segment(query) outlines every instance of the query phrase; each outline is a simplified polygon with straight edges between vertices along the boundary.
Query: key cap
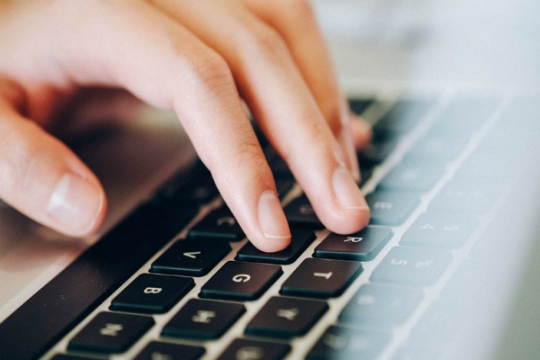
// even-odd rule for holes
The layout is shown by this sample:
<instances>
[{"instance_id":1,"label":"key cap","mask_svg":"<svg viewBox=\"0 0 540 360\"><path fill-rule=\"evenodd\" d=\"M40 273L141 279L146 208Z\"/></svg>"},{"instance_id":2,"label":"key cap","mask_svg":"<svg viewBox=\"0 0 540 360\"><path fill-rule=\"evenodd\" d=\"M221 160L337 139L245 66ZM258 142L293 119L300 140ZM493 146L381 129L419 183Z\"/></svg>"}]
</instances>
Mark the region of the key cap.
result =
<instances>
[{"instance_id":1,"label":"key cap","mask_svg":"<svg viewBox=\"0 0 540 360\"><path fill-rule=\"evenodd\" d=\"M467 325L465 319L474 318L474 316L478 316L477 312L481 312L484 308L475 304L476 311L469 316L467 309L463 309L459 306L443 306L440 302L436 301L431 304L420 319L409 336L408 343L416 347L421 344L424 349L427 347L438 348L451 345L457 334L463 334L466 330ZM437 329L435 332L433 329Z\"/></svg>"},{"instance_id":2,"label":"key cap","mask_svg":"<svg viewBox=\"0 0 540 360\"><path fill-rule=\"evenodd\" d=\"M389 330L391 326L403 324L406 321L417 307L423 297L422 291L417 289L387 286L372 284L366 284L361 287L341 313L339 319L342 323L356 326L387 329Z\"/></svg>"},{"instance_id":3,"label":"key cap","mask_svg":"<svg viewBox=\"0 0 540 360\"><path fill-rule=\"evenodd\" d=\"M330 326L313 347L306 358L309 360L325 360L334 359L347 360L370 359L377 359L390 339L390 335L383 333L365 329L359 329L337 326Z\"/></svg>"},{"instance_id":4,"label":"key cap","mask_svg":"<svg viewBox=\"0 0 540 360\"><path fill-rule=\"evenodd\" d=\"M239 300L254 300L260 297L275 281L282 273L281 267L276 265L232 261L226 263L201 289L200 297L205 298L209 298Z\"/></svg>"},{"instance_id":5,"label":"key cap","mask_svg":"<svg viewBox=\"0 0 540 360\"><path fill-rule=\"evenodd\" d=\"M200 163L193 165L193 170L182 173L168 181L151 201L156 202L165 201L173 203L182 203L186 202L191 203L205 204L216 198L219 194L218 190L213 180L210 172Z\"/></svg>"},{"instance_id":6,"label":"key cap","mask_svg":"<svg viewBox=\"0 0 540 360\"><path fill-rule=\"evenodd\" d=\"M396 141L392 141L388 140L384 142L374 142L370 143L367 147L361 150L358 154L358 158L360 166L375 166L381 163L386 160L386 159L394 149L397 143Z\"/></svg>"},{"instance_id":7,"label":"key cap","mask_svg":"<svg viewBox=\"0 0 540 360\"><path fill-rule=\"evenodd\" d=\"M148 344L134 359L135 360L195 360L200 358L205 352L204 347L180 344L176 344L153 341Z\"/></svg>"},{"instance_id":8,"label":"key cap","mask_svg":"<svg viewBox=\"0 0 540 360\"><path fill-rule=\"evenodd\" d=\"M181 337L205 339L216 339L223 335L245 311L244 306L240 304L207 300L193 299L186 303L176 315L167 323L162 332L162 336L173 337Z\"/></svg>"},{"instance_id":9,"label":"key cap","mask_svg":"<svg viewBox=\"0 0 540 360\"><path fill-rule=\"evenodd\" d=\"M235 339L227 349L219 356L218 360L280 360L284 359L291 349L290 345L286 344L264 341L241 339Z\"/></svg>"},{"instance_id":10,"label":"key cap","mask_svg":"<svg viewBox=\"0 0 540 360\"><path fill-rule=\"evenodd\" d=\"M269 146L265 147L264 151L269 165L275 178L294 179L294 178L287 164L282 157L278 155L274 148Z\"/></svg>"},{"instance_id":11,"label":"key cap","mask_svg":"<svg viewBox=\"0 0 540 360\"><path fill-rule=\"evenodd\" d=\"M194 287L194 282L192 278L166 276L147 274L141 274L116 297L112 301L110 309L112 310L145 313L164 313L174 306L189 290Z\"/></svg>"},{"instance_id":12,"label":"key cap","mask_svg":"<svg viewBox=\"0 0 540 360\"><path fill-rule=\"evenodd\" d=\"M68 349L75 351L87 351L107 354L120 353L125 351L132 345L145 333L154 325L154 320L150 317L146 316L101 312L93 319L78 333L69 341Z\"/></svg>"},{"instance_id":13,"label":"key cap","mask_svg":"<svg viewBox=\"0 0 540 360\"><path fill-rule=\"evenodd\" d=\"M457 249L463 246L469 240L477 226L478 222L476 219L470 216L465 216L449 212L433 211L428 211L420 216L403 235L400 244L410 246L433 247L451 249Z\"/></svg>"},{"instance_id":14,"label":"key cap","mask_svg":"<svg viewBox=\"0 0 540 360\"><path fill-rule=\"evenodd\" d=\"M236 259L240 261L248 261L281 264L289 264L295 261L300 255L315 239L315 235L313 231L304 229L297 229L293 228L291 231L292 235L291 244L285 249L279 252L269 253L263 252L259 250L250 242L246 243L237 253Z\"/></svg>"},{"instance_id":15,"label":"key cap","mask_svg":"<svg viewBox=\"0 0 540 360\"><path fill-rule=\"evenodd\" d=\"M227 207L223 207L213 211L208 214L197 224L189 231L188 236L191 238L207 238L220 239L230 241L238 241L244 238L244 233L234 217Z\"/></svg>"},{"instance_id":16,"label":"key cap","mask_svg":"<svg viewBox=\"0 0 540 360\"><path fill-rule=\"evenodd\" d=\"M468 181L466 182L453 180L446 185L435 197L430 204L430 209L440 211L440 210L457 213L467 213L472 216L479 217L485 214L490 210L500 194L500 188L487 186L485 182L476 181L472 183Z\"/></svg>"},{"instance_id":17,"label":"key cap","mask_svg":"<svg viewBox=\"0 0 540 360\"><path fill-rule=\"evenodd\" d=\"M57 354L50 359L53 360L95 360L95 358L86 357L73 355L61 354Z\"/></svg>"},{"instance_id":18,"label":"key cap","mask_svg":"<svg viewBox=\"0 0 540 360\"><path fill-rule=\"evenodd\" d=\"M290 338L306 334L312 327L328 309L328 305L323 301L277 297L272 297L248 324L245 330L246 335L275 337L282 338Z\"/></svg>"},{"instance_id":19,"label":"key cap","mask_svg":"<svg viewBox=\"0 0 540 360\"><path fill-rule=\"evenodd\" d=\"M507 175L519 170L520 164L506 154L500 154L490 148L481 150L477 148L460 167L454 176L452 182L462 184L462 186L470 189L475 187L481 189L485 187L498 191L511 183L512 177Z\"/></svg>"},{"instance_id":20,"label":"key cap","mask_svg":"<svg viewBox=\"0 0 540 360\"><path fill-rule=\"evenodd\" d=\"M432 161L441 164L445 164L457 158L458 155L462 152L469 141L468 137L457 134L446 133L442 134L435 131L428 131L422 138L411 147L405 157L406 161L419 161L423 162Z\"/></svg>"},{"instance_id":21,"label":"key cap","mask_svg":"<svg viewBox=\"0 0 540 360\"><path fill-rule=\"evenodd\" d=\"M361 187L370 179L372 175L374 170L374 166L370 164L359 161L359 165L360 169L361 177L359 185Z\"/></svg>"},{"instance_id":22,"label":"key cap","mask_svg":"<svg viewBox=\"0 0 540 360\"><path fill-rule=\"evenodd\" d=\"M280 199L282 200L293 187L295 184L294 178L275 178L276 189L278 193Z\"/></svg>"},{"instance_id":23,"label":"key cap","mask_svg":"<svg viewBox=\"0 0 540 360\"><path fill-rule=\"evenodd\" d=\"M452 260L452 255L450 251L445 250L421 248L412 248L399 246L390 250L383 260L373 272L371 279L374 282L414 285L431 285L435 283L446 269Z\"/></svg>"},{"instance_id":24,"label":"key cap","mask_svg":"<svg viewBox=\"0 0 540 360\"><path fill-rule=\"evenodd\" d=\"M378 225L400 225L406 220L418 205L420 202L420 195L409 192L402 192L382 190L376 190L376 191L367 195L366 198L371 211L371 218L370 223Z\"/></svg>"},{"instance_id":25,"label":"key cap","mask_svg":"<svg viewBox=\"0 0 540 360\"><path fill-rule=\"evenodd\" d=\"M201 276L205 275L210 271L230 252L231 248L228 242L224 241L219 241L199 239L189 239L185 240L180 240L175 243L168 249L157 259L151 264L151 272L192 276Z\"/></svg>"},{"instance_id":26,"label":"key cap","mask_svg":"<svg viewBox=\"0 0 540 360\"><path fill-rule=\"evenodd\" d=\"M352 111L358 115L360 115L366 110L373 104L375 100L372 98L353 98L348 100L349 106L351 110Z\"/></svg>"},{"instance_id":27,"label":"key cap","mask_svg":"<svg viewBox=\"0 0 540 360\"><path fill-rule=\"evenodd\" d=\"M343 235L332 233L316 247L314 256L318 258L336 259L358 261L367 261L371 260L376 256L394 234L390 228L370 225L361 231L357 233L349 235Z\"/></svg>"},{"instance_id":28,"label":"key cap","mask_svg":"<svg viewBox=\"0 0 540 360\"><path fill-rule=\"evenodd\" d=\"M392 190L413 190L421 192L426 192L433 188L442 176L445 170L444 166L436 164L429 164L418 162L403 162L392 169L382 180L378 185L380 188Z\"/></svg>"},{"instance_id":29,"label":"key cap","mask_svg":"<svg viewBox=\"0 0 540 360\"><path fill-rule=\"evenodd\" d=\"M359 275L362 270L361 264L349 261L308 258L303 261L300 265L283 284L280 293L284 295L309 297L324 298L335 297L341 295L352 281Z\"/></svg>"},{"instance_id":30,"label":"key cap","mask_svg":"<svg viewBox=\"0 0 540 360\"><path fill-rule=\"evenodd\" d=\"M289 223L293 225L309 227L315 229L323 229L324 227L318 218L315 212L306 196L302 195L295 199L285 206L284 211Z\"/></svg>"},{"instance_id":31,"label":"key cap","mask_svg":"<svg viewBox=\"0 0 540 360\"><path fill-rule=\"evenodd\" d=\"M384 129L389 132L401 134L405 133L411 130L424 118L435 103L434 101L429 99L413 100L405 99L397 102L391 110L378 121L375 125L379 130Z\"/></svg>"},{"instance_id":32,"label":"key cap","mask_svg":"<svg viewBox=\"0 0 540 360\"><path fill-rule=\"evenodd\" d=\"M443 111L431 128L431 130L435 130L441 133L454 133L459 132L464 134L469 133L473 133L486 122L486 121L494 112L501 102L501 99L490 97L458 97L453 99L443 110Z\"/></svg>"}]
</instances>

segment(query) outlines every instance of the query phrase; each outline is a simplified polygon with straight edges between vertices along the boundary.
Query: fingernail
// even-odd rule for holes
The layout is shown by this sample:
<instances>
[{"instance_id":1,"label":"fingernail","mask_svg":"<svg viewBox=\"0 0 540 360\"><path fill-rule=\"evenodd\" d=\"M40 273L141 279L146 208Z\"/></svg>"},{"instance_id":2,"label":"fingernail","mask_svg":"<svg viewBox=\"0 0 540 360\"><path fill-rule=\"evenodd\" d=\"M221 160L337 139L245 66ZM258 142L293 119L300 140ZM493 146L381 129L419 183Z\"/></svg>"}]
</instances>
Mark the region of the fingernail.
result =
<instances>
[{"instance_id":1,"label":"fingernail","mask_svg":"<svg viewBox=\"0 0 540 360\"><path fill-rule=\"evenodd\" d=\"M336 199L341 207L345 209L367 209L368 206L357 184L356 184L348 170L344 167L338 167L334 172L332 179L333 188Z\"/></svg>"},{"instance_id":2,"label":"fingernail","mask_svg":"<svg viewBox=\"0 0 540 360\"><path fill-rule=\"evenodd\" d=\"M65 174L58 183L51 197L47 206L47 210L49 215L57 224L61 230L72 235L86 235L95 227L98 220L104 204L104 195L97 186L75 175Z\"/></svg>"},{"instance_id":3,"label":"fingernail","mask_svg":"<svg viewBox=\"0 0 540 360\"><path fill-rule=\"evenodd\" d=\"M266 238L271 239L280 239L285 240L290 239L291 235L282 207L276 193L269 190L264 192L259 199L258 208L258 217L261 228Z\"/></svg>"}]
</instances>

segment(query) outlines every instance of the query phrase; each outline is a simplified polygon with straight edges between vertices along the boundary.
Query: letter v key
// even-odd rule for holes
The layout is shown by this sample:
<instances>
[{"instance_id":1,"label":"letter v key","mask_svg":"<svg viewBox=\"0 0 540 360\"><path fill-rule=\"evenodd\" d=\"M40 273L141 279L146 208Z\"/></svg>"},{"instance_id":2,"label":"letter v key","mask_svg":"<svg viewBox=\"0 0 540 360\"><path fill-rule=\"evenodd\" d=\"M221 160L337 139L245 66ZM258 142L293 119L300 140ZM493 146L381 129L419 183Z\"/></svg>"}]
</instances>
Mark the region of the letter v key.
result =
<instances>
[{"instance_id":1,"label":"letter v key","mask_svg":"<svg viewBox=\"0 0 540 360\"><path fill-rule=\"evenodd\" d=\"M193 258L191 259L196 259L197 255L200 255L201 253L200 251L196 251L194 252L185 252L182 254L186 257Z\"/></svg>"}]
</instances>

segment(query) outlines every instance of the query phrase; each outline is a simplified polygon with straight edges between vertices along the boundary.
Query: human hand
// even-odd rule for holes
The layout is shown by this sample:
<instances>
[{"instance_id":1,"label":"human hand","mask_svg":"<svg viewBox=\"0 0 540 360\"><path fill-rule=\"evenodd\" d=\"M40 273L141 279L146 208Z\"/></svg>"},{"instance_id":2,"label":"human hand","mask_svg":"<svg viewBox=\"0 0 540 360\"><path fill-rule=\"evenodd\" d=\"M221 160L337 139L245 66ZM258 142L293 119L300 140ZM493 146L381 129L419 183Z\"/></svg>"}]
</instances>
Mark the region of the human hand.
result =
<instances>
[{"instance_id":1,"label":"human hand","mask_svg":"<svg viewBox=\"0 0 540 360\"><path fill-rule=\"evenodd\" d=\"M262 251L279 251L290 243L290 232L278 199L272 175L244 109L244 100L263 132L288 165L310 200L321 221L331 230L340 233L352 233L366 226L370 211L353 178L359 177L354 145L366 141L368 132L359 122L350 132L350 115L335 78L330 59L308 0L227 0L139 0L55 0L36 0L24 2L0 0L0 198L38 222L72 236L83 236L96 230L104 218L106 207L105 194L97 178L70 149L43 129L78 87L100 86L125 89L147 103L176 113L202 160L210 170L222 196L250 240Z\"/></svg>"}]
</instances>

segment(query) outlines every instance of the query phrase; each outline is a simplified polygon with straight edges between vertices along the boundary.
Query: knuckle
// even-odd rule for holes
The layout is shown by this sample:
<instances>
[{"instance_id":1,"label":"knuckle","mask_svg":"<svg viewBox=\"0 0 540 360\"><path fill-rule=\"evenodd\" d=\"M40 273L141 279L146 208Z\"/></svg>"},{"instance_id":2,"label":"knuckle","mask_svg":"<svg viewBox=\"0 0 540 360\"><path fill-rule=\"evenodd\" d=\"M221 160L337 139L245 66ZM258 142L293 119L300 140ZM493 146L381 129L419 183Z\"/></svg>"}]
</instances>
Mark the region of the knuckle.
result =
<instances>
[{"instance_id":1,"label":"knuckle","mask_svg":"<svg viewBox=\"0 0 540 360\"><path fill-rule=\"evenodd\" d=\"M249 166L249 167L257 170L262 168L267 165L266 163L266 159L263 154L260 146L258 142L250 137L243 134L238 134L233 138L237 139L237 145L232 148L231 149L232 154L228 154L228 158L236 162L240 166ZM223 165L227 166L226 164Z\"/></svg>"},{"instance_id":2,"label":"knuckle","mask_svg":"<svg viewBox=\"0 0 540 360\"><path fill-rule=\"evenodd\" d=\"M228 184L232 181L255 181L259 182L269 181L272 177L269 167L258 143L245 139L238 139L235 147L230 149L226 149L221 148L221 154L226 156L215 156L209 159L207 164L209 168L223 183ZM224 162L224 158L230 159Z\"/></svg>"},{"instance_id":3,"label":"knuckle","mask_svg":"<svg viewBox=\"0 0 540 360\"><path fill-rule=\"evenodd\" d=\"M0 162L0 176L3 189L8 189L15 193L24 188L30 176L31 169L38 155L34 145L26 141L21 141L21 139L14 139L13 136L8 136L3 138L8 140L3 144L9 149L8 156L2 156L2 160Z\"/></svg>"},{"instance_id":4,"label":"knuckle","mask_svg":"<svg viewBox=\"0 0 540 360\"><path fill-rule=\"evenodd\" d=\"M313 17L315 17L314 13L314 9L312 4L310 0L280 0L279 4L274 7L275 9L279 9L281 14L287 14L289 17L289 19L303 19Z\"/></svg>"},{"instance_id":5,"label":"knuckle","mask_svg":"<svg viewBox=\"0 0 540 360\"><path fill-rule=\"evenodd\" d=\"M260 169L262 167L266 165L266 158L262 155L262 151L258 143L251 141L245 141L240 145L239 150L239 156L241 163L248 163L253 165L256 169Z\"/></svg>"},{"instance_id":6,"label":"knuckle","mask_svg":"<svg viewBox=\"0 0 540 360\"><path fill-rule=\"evenodd\" d=\"M330 129L335 136L337 136L342 132L343 126L344 121L342 117L343 112L339 102L329 100L322 100L324 101L320 104L320 108L327 123Z\"/></svg>"},{"instance_id":7,"label":"knuckle","mask_svg":"<svg viewBox=\"0 0 540 360\"><path fill-rule=\"evenodd\" d=\"M310 135L313 140L314 144L326 144L328 141L328 128L327 124L321 121L316 121L311 123L309 130Z\"/></svg>"},{"instance_id":8,"label":"knuckle","mask_svg":"<svg viewBox=\"0 0 540 360\"><path fill-rule=\"evenodd\" d=\"M192 75L193 79L192 79L196 84L200 84L206 87L215 88L220 88L226 85L232 85L233 81L232 74L225 60L220 56L218 54L211 51L205 51L204 53L197 57L196 61L193 61L189 63L187 72Z\"/></svg>"},{"instance_id":9,"label":"knuckle","mask_svg":"<svg viewBox=\"0 0 540 360\"><path fill-rule=\"evenodd\" d=\"M279 35L277 31L269 27L262 26L253 31L246 31L244 37L244 43L249 52L250 55L261 56L265 58L276 59L283 58L284 54L288 53L288 48L283 38Z\"/></svg>"},{"instance_id":10,"label":"knuckle","mask_svg":"<svg viewBox=\"0 0 540 360\"><path fill-rule=\"evenodd\" d=\"M307 0L285 0L284 2L289 4L291 10L298 14L305 14L303 15L312 14L313 12L313 7L311 1Z\"/></svg>"},{"instance_id":11,"label":"knuckle","mask_svg":"<svg viewBox=\"0 0 540 360\"><path fill-rule=\"evenodd\" d=\"M303 130L303 136L305 139L309 139L309 148L304 148L304 151L299 150L302 146L298 143L293 143L287 146L283 154L283 158L298 159L295 161L306 162L312 161L314 157L316 158L320 156L321 152L325 152L328 148L332 147L333 142L331 134L327 125L324 121L313 121L304 125Z\"/></svg>"}]
</instances>

